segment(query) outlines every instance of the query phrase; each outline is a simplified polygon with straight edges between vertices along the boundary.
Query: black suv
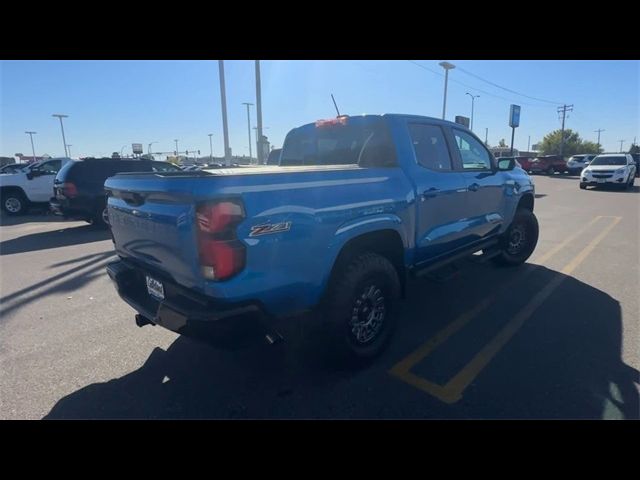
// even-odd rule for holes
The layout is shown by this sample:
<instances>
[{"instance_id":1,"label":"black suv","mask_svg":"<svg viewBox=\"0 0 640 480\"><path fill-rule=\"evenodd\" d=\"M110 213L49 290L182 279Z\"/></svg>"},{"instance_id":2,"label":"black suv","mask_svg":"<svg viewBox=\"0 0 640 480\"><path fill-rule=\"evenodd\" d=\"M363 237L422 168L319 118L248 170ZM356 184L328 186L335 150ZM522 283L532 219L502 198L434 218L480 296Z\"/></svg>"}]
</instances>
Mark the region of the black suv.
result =
<instances>
[{"instance_id":1,"label":"black suv","mask_svg":"<svg viewBox=\"0 0 640 480\"><path fill-rule=\"evenodd\" d=\"M82 219L97 226L108 227L108 218L106 212L106 193L104 189L105 179L121 172L182 171L179 167L167 162L139 159L87 158L86 159L70 161L57 173L54 183L53 196L50 200L50 208L54 214L60 215L70 219Z\"/></svg>"}]
</instances>

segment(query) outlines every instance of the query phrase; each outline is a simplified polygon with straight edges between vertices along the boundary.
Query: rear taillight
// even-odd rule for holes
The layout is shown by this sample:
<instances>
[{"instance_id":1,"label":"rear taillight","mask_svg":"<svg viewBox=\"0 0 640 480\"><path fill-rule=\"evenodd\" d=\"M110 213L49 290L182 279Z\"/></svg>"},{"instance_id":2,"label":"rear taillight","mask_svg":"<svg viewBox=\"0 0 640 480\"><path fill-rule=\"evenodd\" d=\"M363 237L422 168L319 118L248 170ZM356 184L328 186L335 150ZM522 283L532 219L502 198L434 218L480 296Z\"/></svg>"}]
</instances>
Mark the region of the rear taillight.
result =
<instances>
[{"instance_id":1,"label":"rear taillight","mask_svg":"<svg viewBox=\"0 0 640 480\"><path fill-rule=\"evenodd\" d=\"M77 188L74 183L66 182L67 183L63 183L61 187L61 191L64 196L69 198L73 198L77 196L78 192Z\"/></svg>"},{"instance_id":2,"label":"rear taillight","mask_svg":"<svg viewBox=\"0 0 640 480\"><path fill-rule=\"evenodd\" d=\"M202 274L206 279L219 280L228 279L242 270L245 265L246 252L245 245L237 238L236 229L245 217L242 205L234 201L227 200L218 202L202 204L197 208L196 217L199 256Z\"/></svg>"}]
</instances>

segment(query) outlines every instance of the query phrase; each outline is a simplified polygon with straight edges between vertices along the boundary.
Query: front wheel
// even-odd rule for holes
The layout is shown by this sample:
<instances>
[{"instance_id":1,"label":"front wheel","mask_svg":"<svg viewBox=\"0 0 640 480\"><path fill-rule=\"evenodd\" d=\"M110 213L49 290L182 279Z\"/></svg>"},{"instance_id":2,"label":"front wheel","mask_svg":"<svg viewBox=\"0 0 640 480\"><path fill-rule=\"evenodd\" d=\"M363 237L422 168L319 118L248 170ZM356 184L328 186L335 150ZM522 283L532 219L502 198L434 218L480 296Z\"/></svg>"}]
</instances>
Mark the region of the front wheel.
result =
<instances>
[{"instance_id":1,"label":"front wheel","mask_svg":"<svg viewBox=\"0 0 640 480\"><path fill-rule=\"evenodd\" d=\"M385 257L372 253L363 253L352 260L336 275L325 300L325 319L330 334L331 350L344 360L366 360L374 358L384 350L396 325L391 311L395 302L400 297L400 280L395 267Z\"/></svg>"},{"instance_id":2,"label":"front wheel","mask_svg":"<svg viewBox=\"0 0 640 480\"><path fill-rule=\"evenodd\" d=\"M533 252L537 244L539 232L539 228L537 219L533 212L524 208L517 209L517 211L511 224L503 236L500 242L500 254L493 258L494 262L502 266L516 266L525 262Z\"/></svg>"},{"instance_id":3,"label":"front wheel","mask_svg":"<svg viewBox=\"0 0 640 480\"><path fill-rule=\"evenodd\" d=\"M586 190L585 189L587 188L586 184L581 182L579 185L580 189Z\"/></svg>"},{"instance_id":4,"label":"front wheel","mask_svg":"<svg viewBox=\"0 0 640 480\"><path fill-rule=\"evenodd\" d=\"M18 191L6 193L2 193L2 209L7 215L11 215L15 216L23 214L27 211L28 207L28 201L24 194Z\"/></svg>"},{"instance_id":5,"label":"front wheel","mask_svg":"<svg viewBox=\"0 0 640 480\"><path fill-rule=\"evenodd\" d=\"M553 167L549 167L546 171L547 174L549 175L553 175L555 171Z\"/></svg>"}]
</instances>

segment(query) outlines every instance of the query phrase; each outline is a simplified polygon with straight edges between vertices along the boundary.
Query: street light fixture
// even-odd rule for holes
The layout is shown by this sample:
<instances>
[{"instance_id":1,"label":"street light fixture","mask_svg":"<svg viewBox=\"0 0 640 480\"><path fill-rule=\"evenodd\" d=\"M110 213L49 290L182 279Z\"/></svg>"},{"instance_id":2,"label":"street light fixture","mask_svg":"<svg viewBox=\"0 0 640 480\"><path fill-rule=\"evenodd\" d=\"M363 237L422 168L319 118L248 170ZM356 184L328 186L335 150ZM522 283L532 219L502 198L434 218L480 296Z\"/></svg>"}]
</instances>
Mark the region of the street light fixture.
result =
<instances>
[{"instance_id":1,"label":"street light fixture","mask_svg":"<svg viewBox=\"0 0 640 480\"><path fill-rule=\"evenodd\" d=\"M67 146L64 131L62 118L68 118L68 115L62 114L52 114L53 117L55 117L59 118L60 122L63 140L63 144L65 153L65 157L68 157Z\"/></svg>"},{"instance_id":2,"label":"street light fixture","mask_svg":"<svg viewBox=\"0 0 640 480\"><path fill-rule=\"evenodd\" d=\"M443 121L445 119L446 109L447 91L448 79L448 71L455 68L455 65L445 61L439 63L439 65L445 69L445 78L444 91L443 110L442 117Z\"/></svg>"},{"instance_id":3,"label":"street light fixture","mask_svg":"<svg viewBox=\"0 0 640 480\"><path fill-rule=\"evenodd\" d=\"M35 163L35 151L33 139L33 135L38 133L34 131L26 131L25 133L29 135L31 140L32 150L33 156L33 160Z\"/></svg>"},{"instance_id":4,"label":"street light fixture","mask_svg":"<svg viewBox=\"0 0 640 480\"><path fill-rule=\"evenodd\" d=\"M475 98L479 98L481 96L477 95L473 95L468 92L465 94L470 96L472 100L471 117L470 126L470 130L473 131L473 127L474 111L474 102Z\"/></svg>"},{"instance_id":5,"label":"street light fixture","mask_svg":"<svg viewBox=\"0 0 640 480\"><path fill-rule=\"evenodd\" d=\"M254 104L253 103L243 102L242 104L247 106L247 114L248 130L249 150L249 155L250 163L252 158L251 136L250 131L251 131L250 116L250 106L254 106Z\"/></svg>"}]
</instances>

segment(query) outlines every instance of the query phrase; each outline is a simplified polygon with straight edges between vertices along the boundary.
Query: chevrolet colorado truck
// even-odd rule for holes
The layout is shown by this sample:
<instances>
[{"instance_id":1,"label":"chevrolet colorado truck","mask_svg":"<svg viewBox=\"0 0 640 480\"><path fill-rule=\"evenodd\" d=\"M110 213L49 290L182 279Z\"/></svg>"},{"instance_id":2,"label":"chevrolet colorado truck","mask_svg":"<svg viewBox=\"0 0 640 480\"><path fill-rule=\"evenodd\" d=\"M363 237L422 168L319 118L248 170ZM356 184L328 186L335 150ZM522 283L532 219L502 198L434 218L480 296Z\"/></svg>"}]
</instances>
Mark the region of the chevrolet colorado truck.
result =
<instances>
[{"instance_id":1,"label":"chevrolet colorado truck","mask_svg":"<svg viewBox=\"0 0 640 480\"><path fill-rule=\"evenodd\" d=\"M459 124L422 116L387 114L343 117L311 123L289 131L284 142L278 165L190 172L123 173L107 179L108 215L118 260L106 268L121 297L137 311L136 324L157 324L182 334L199 335L205 327L228 317L241 318L248 312L259 312L263 318L280 318L311 310L320 311L332 345L328 348L356 359L373 358L387 345L394 327L393 305L401 298L408 278L480 251L495 262L504 266L523 264L533 251L538 240L538 225L534 212L534 186L527 173L516 165L514 158L498 161L472 132Z\"/></svg>"},{"instance_id":2,"label":"chevrolet colorado truck","mask_svg":"<svg viewBox=\"0 0 640 480\"><path fill-rule=\"evenodd\" d=\"M25 213L32 204L44 204L49 201L53 190L54 180L57 173L66 163L70 162L71 158L54 158L29 165L19 171L9 174L0 174L0 199L3 211L9 215L19 215Z\"/></svg>"}]
</instances>

